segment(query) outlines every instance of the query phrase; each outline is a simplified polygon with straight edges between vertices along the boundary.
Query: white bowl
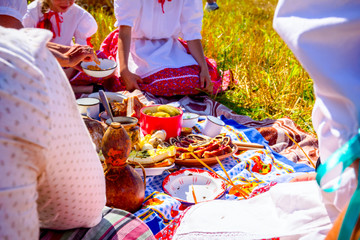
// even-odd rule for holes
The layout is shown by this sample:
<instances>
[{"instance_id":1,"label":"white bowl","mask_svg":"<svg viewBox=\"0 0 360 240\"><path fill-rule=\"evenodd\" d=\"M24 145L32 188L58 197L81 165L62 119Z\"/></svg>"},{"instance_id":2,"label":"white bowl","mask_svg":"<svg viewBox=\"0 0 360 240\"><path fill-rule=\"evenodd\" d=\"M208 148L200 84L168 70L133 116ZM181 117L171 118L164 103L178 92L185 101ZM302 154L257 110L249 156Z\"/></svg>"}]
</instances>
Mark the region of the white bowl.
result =
<instances>
[{"instance_id":1,"label":"white bowl","mask_svg":"<svg viewBox=\"0 0 360 240\"><path fill-rule=\"evenodd\" d=\"M122 101L123 103L123 100L128 98L128 97L122 94L115 92L105 92L105 94L109 102L110 103L116 101L121 103ZM89 93L88 97L96 98L100 100L100 97L98 92L95 92L90 94Z\"/></svg>"},{"instance_id":2,"label":"white bowl","mask_svg":"<svg viewBox=\"0 0 360 240\"><path fill-rule=\"evenodd\" d=\"M199 115L195 113L191 113L187 112L188 113L183 113L183 120L182 127L191 128L195 126L195 125L198 121Z\"/></svg>"},{"instance_id":3,"label":"white bowl","mask_svg":"<svg viewBox=\"0 0 360 240\"><path fill-rule=\"evenodd\" d=\"M117 64L115 61L108 59L103 59L99 58L100 63L99 67L103 70L90 70L87 68L90 64L91 65L95 66L96 64L94 61L90 62L82 62L81 65L82 68L86 74L93 77L100 78L106 77L114 73L115 70L117 66Z\"/></svg>"}]
</instances>

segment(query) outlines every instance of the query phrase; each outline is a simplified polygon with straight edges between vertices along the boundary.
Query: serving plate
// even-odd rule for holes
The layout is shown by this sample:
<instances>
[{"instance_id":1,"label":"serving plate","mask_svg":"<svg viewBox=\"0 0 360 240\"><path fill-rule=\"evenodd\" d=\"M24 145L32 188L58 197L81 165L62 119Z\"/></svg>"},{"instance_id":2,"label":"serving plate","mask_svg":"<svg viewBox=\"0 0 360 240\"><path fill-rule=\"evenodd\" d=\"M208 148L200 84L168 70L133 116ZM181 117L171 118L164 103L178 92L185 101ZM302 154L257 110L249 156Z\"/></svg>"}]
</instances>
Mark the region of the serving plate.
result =
<instances>
[{"instance_id":1,"label":"serving plate","mask_svg":"<svg viewBox=\"0 0 360 240\"><path fill-rule=\"evenodd\" d=\"M190 205L195 203L194 194L197 202L201 202L208 201L220 198L224 194L226 190L226 183L215 174L209 171L200 169L184 169L175 172L167 176L164 180L162 184L163 190L168 194L182 203Z\"/></svg>"},{"instance_id":2,"label":"serving plate","mask_svg":"<svg viewBox=\"0 0 360 240\"><path fill-rule=\"evenodd\" d=\"M188 167L205 167L196 159L175 159L175 163L178 165ZM233 151L229 153L223 155L217 156L217 157L220 161L226 158L231 156L238 151L238 147L235 145L232 146ZM216 157L212 157L213 158L200 158L203 162L210 166L218 163Z\"/></svg>"},{"instance_id":3,"label":"serving plate","mask_svg":"<svg viewBox=\"0 0 360 240\"><path fill-rule=\"evenodd\" d=\"M145 169L144 167L146 176L155 176L160 175L166 170L173 168L175 165L175 163L172 164L172 165L165 167L146 168ZM134 168L137 173L139 173L140 176L143 176L143 173L141 168L139 167L135 167L137 168Z\"/></svg>"}]
</instances>

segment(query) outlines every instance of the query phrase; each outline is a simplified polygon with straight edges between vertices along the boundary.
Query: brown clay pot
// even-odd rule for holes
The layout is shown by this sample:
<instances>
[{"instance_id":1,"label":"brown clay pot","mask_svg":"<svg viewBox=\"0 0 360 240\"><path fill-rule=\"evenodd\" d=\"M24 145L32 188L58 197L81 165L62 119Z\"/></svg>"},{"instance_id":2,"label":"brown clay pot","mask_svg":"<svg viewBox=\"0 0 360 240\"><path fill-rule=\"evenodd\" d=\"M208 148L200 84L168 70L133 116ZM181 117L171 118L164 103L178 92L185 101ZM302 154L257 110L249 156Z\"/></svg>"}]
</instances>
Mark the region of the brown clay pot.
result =
<instances>
[{"instance_id":1,"label":"brown clay pot","mask_svg":"<svg viewBox=\"0 0 360 240\"><path fill-rule=\"evenodd\" d=\"M139 210L144 200L145 194L145 184L138 173L133 169L134 168L127 164L125 166L112 168L109 171L106 175L106 196L107 200L106 205L110 207L113 207L125 210L133 213Z\"/></svg>"},{"instance_id":2,"label":"brown clay pot","mask_svg":"<svg viewBox=\"0 0 360 240\"><path fill-rule=\"evenodd\" d=\"M119 122L124 128L128 134L130 138L132 145L132 149L136 149L140 141L140 128L138 125L138 119L134 117L127 117L122 116L118 117L114 117L114 122ZM112 119L110 118L105 121L105 122L108 126L109 125L112 123Z\"/></svg>"},{"instance_id":3,"label":"brown clay pot","mask_svg":"<svg viewBox=\"0 0 360 240\"><path fill-rule=\"evenodd\" d=\"M106 167L105 171L106 185L106 190L107 206L122 209L134 213L140 208L145 196L145 183L140 176L126 161L131 149L131 141L126 131L119 122L113 122L105 132L102 143L102 151L105 158Z\"/></svg>"},{"instance_id":4,"label":"brown clay pot","mask_svg":"<svg viewBox=\"0 0 360 240\"><path fill-rule=\"evenodd\" d=\"M105 158L105 161L107 165L117 166L121 166L125 164L131 150L131 141L129 136L126 131L120 123L113 122L107 129L103 137L102 142L102 152Z\"/></svg>"}]
</instances>

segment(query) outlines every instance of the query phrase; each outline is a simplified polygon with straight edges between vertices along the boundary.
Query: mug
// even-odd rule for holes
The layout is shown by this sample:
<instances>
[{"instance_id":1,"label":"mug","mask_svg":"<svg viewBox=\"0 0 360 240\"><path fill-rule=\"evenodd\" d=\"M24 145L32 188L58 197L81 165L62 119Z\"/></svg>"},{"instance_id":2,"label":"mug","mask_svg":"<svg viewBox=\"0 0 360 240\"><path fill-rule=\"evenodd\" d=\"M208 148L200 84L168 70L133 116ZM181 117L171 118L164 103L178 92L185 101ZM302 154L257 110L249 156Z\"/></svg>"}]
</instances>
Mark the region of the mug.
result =
<instances>
[{"instance_id":1,"label":"mug","mask_svg":"<svg viewBox=\"0 0 360 240\"><path fill-rule=\"evenodd\" d=\"M99 99L95 98L81 98L76 100L81 115L86 115L91 118L96 119L98 119L100 106L100 102Z\"/></svg>"},{"instance_id":2,"label":"mug","mask_svg":"<svg viewBox=\"0 0 360 240\"><path fill-rule=\"evenodd\" d=\"M214 137L220 134L222 129L225 124L222 120L213 116L207 116L202 132L202 134L203 134L210 137Z\"/></svg>"}]
</instances>

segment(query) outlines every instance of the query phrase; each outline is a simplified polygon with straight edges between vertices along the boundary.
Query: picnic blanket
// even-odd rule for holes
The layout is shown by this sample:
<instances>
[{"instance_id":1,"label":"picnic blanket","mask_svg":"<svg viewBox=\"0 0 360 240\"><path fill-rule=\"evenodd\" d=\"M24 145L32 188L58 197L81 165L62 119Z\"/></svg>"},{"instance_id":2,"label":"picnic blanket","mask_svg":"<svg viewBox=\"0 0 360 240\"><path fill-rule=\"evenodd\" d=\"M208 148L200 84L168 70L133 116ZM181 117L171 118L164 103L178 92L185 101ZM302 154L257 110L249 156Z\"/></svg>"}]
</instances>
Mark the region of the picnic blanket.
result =
<instances>
[{"instance_id":1,"label":"picnic blanket","mask_svg":"<svg viewBox=\"0 0 360 240\"><path fill-rule=\"evenodd\" d=\"M152 104L169 104L180 107L186 112L198 113L202 116L210 115L218 117L225 122L226 126L221 130L235 141L258 143L267 147L262 150L251 150L239 152L221 161L235 184L242 184L251 198L267 191L278 183L288 182L291 178L301 173L314 171L304 153L305 152L314 163L318 158L318 143L315 137L299 128L290 118L272 119L266 119L262 121L256 121L247 116L238 115L228 108L205 95L164 98L160 98L137 90L131 93L124 91L119 93L129 96L136 95L140 101L147 105ZM157 239L167 239L171 234L169 229L174 228L182 215L189 208L165 193L162 187L162 182L171 172L165 171L160 175L147 177L144 204L134 215L148 225ZM241 201L244 197L231 193L231 186L227 186L227 190L221 199L226 200L237 200ZM202 117L193 129L193 133L201 133L205 118ZM219 165L211 166L217 173L226 178L226 176ZM51 239L47 237L54 231L42 230L43 239ZM293 143L286 134L292 137L302 149ZM62 235L71 236L68 231L62 231ZM105 228L114 229L113 225L102 228L106 234ZM69 237L66 239L83 239L76 237ZM264 166L267 171L258 171ZM186 169L184 166L177 169ZM103 239L108 239L105 234ZM91 231L91 228L83 231ZM56 230L57 235L61 233Z\"/></svg>"},{"instance_id":2,"label":"picnic blanket","mask_svg":"<svg viewBox=\"0 0 360 240\"><path fill-rule=\"evenodd\" d=\"M172 104L176 106L180 106L184 111L196 113L203 116L210 115L218 117L222 115L228 119L231 119L244 126L255 129L264 137L268 144L275 152L279 153L294 163L304 163L312 166L308 160L306 154L314 164L319 157L318 144L317 137L304 131L291 119L287 117L276 119L265 119L261 121L254 120L247 116L237 114L229 108L205 95L185 96L181 97L165 98L155 96L149 93L143 93L139 91L135 91L131 93L124 91L119 93L121 93L127 96L137 95L142 102L146 104ZM293 142L286 134L287 134L297 142L301 149L295 144Z\"/></svg>"},{"instance_id":3,"label":"picnic blanket","mask_svg":"<svg viewBox=\"0 0 360 240\"><path fill-rule=\"evenodd\" d=\"M275 120L267 119L260 122L253 120L246 116L237 115L228 108L205 95L199 96L187 96L180 98L159 98L147 93L144 94L137 92L130 94L127 92L121 92L128 96L136 94L143 103L148 104L169 104L180 107L186 112L194 112L200 114L201 116L210 115L218 117L226 124L222 131L234 141L258 143L267 147L263 150L255 150L241 151L234 155L223 160L222 162L226 170L235 184L243 184L247 192L253 197L261 193L265 192L278 183L287 182L292 179L295 175L306 172L311 172L315 170L308 161L303 151L296 146L287 136L285 132L293 137L314 162L318 158L317 141L314 136L308 134L299 128L291 119L287 118ZM162 182L171 172L165 171L160 175L147 177L147 184L145 194L145 200L141 209L134 214L146 223L157 237L162 236L159 232L163 229L182 212L186 209L186 206L165 193L162 187ZM221 199L228 200L242 200L242 196L235 195L230 192L231 186L227 185L227 190ZM193 129L193 133L200 133L206 119L202 117ZM211 167L218 173L225 178L227 178L221 167L217 164ZM259 171L264 165L268 171L263 172ZM182 167L178 169L186 169L186 167ZM205 167L200 169L208 170Z\"/></svg>"}]
</instances>

